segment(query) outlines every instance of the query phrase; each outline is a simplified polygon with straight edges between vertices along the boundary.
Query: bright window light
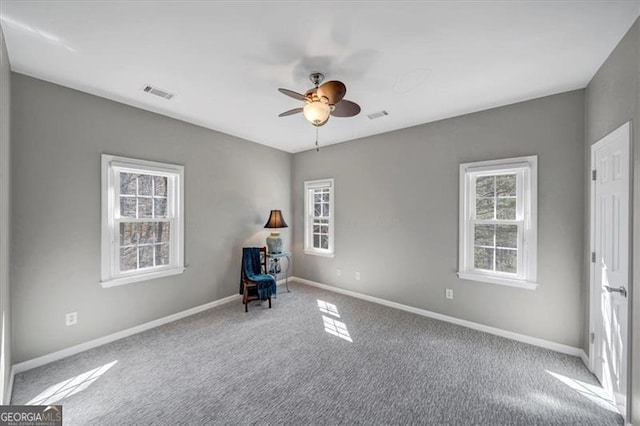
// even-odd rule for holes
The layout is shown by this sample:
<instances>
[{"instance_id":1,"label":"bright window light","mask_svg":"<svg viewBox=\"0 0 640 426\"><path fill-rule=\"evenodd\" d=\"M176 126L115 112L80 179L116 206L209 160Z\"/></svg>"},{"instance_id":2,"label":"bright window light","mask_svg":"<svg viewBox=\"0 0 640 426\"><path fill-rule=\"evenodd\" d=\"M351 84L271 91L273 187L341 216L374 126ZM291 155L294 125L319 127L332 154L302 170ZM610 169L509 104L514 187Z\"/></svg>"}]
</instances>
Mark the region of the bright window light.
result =
<instances>
[{"instance_id":1,"label":"bright window light","mask_svg":"<svg viewBox=\"0 0 640 426\"><path fill-rule=\"evenodd\" d=\"M101 376L117 363L117 360L81 374L51 386L27 403L26 405L52 405L87 388L97 380Z\"/></svg>"},{"instance_id":2,"label":"bright window light","mask_svg":"<svg viewBox=\"0 0 640 426\"><path fill-rule=\"evenodd\" d=\"M606 391L602 387L586 383L578 380L572 379L566 376L546 370L545 371L558 380L576 391L586 398L597 404L599 406L613 412L618 413L616 406L608 396Z\"/></svg>"},{"instance_id":3,"label":"bright window light","mask_svg":"<svg viewBox=\"0 0 640 426\"><path fill-rule=\"evenodd\" d=\"M460 164L460 194L459 265L458 276L463 279L512 286L534 290L537 286L536 275L537 240L537 156L506 159Z\"/></svg>"},{"instance_id":4,"label":"bright window light","mask_svg":"<svg viewBox=\"0 0 640 426\"><path fill-rule=\"evenodd\" d=\"M344 323L323 315L324 328L327 333L334 335L350 342L353 342L350 336L346 326Z\"/></svg>"},{"instance_id":5,"label":"bright window light","mask_svg":"<svg viewBox=\"0 0 640 426\"><path fill-rule=\"evenodd\" d=\"M109 287L183 273L184 267L184 166L114 156L102 154L102 257L101 286Z\"/></svg>"},{"instance_id":6,"label":"bright window light","mask_svg":"<svg viewBox=\"0 0 640 426\"><path fill-rule=\"evenodd\" d=\"M317 300L317 303L320 311L334 316L340 318L337 307L333 304L321 300Z\"/></svg>"},{"instance_id":7,"label":"bright window light","mask_svg":"<svg viewBox=\"0 0 640 426\"><path fill-rule=\"evenodd\" d=\"M307 254L334 257L334 213L335 207L334 186L334 178L304 182L305 212L304 235L304 253Z\"/></svg>"}]
</instances>

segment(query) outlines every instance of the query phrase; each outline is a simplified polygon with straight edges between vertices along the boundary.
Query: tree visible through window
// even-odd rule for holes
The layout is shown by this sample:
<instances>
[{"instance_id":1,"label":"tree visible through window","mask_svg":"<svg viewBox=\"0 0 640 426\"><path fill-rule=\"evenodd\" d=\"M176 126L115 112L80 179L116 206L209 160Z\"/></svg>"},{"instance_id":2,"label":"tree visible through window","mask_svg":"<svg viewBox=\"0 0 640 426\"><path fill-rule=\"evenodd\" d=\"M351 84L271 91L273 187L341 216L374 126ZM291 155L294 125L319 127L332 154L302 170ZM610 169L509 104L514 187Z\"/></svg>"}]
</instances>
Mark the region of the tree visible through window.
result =
<instances>
[{"instance_id":1,"label":"tree visible through window","mask_svg":"<svg viewBox=\"0 0 640 426\"><path fill-rule=\"evenodd\" d=\"M304 186L305 192L305 253L332 256L334 252L334 220L333 216L334 206L334 179L325 179L327 180L307 181Z\"/></svg>"},{"instance_id":2,"label":"tree visible through window","mask_svg":"<svg viewBox=\"0 0 640 426\"><path fill-rule=\"evenodd\" d=\"M182 191L183 167L104 155L103 160L103 261L102 276L103 286L115 285L182 272L183 268L182 251L183 244Z\"/></svg>"},{"instance_id":3,"label":"tree visible through window","mask_svg":"<svg viewBox=\"0 0 640 426\"><path fill-rule=\"evenodd\" d=\"M327 250L329 249L329 231L330 209L330 188L316 188L311 190L313 193L314 206L313 223L313 247L315 248Z\"/></svg>"},{"instance_id":4,"label":"tree visible through window","mask_svg":"<svg viewBox=\"0 0 640 426\"><path fill-rule=\"evenodd\" d=\"M137 174L121 172L119 176L120 182L119 207L120 205L119 223L120 245L119 249L120 257L120 271L127 271L169 264L171 223L167 218L167 177L141 174Z\"/></svg>"},{"instance_id":5,"label":"tree visible through window","mask_svg":"<svg viewBox=\"0 0 640 426\"><path fill-rule=\"evenodd\" d=\"M460 212L460 262L458 275L462 278L527 287L535 286L536 256L536 190L537 156L463 164L460 168L461 201Z\"/></svg>"},{"instance_id":6,"label":"tree visible through window","mask_svg":"<svg viewBox=\"0 0 640 426\"><path fill-rule=\"evenodd\" d=\"M474 267L478 269L503 272L516 274L518 257L518 231L522 224L522 217L519 221L516 217L517 198L516 191L517 174L505 174L503 175L483 176L476 178L476 209L474 223Z\"/></svg>"}]
</instances>

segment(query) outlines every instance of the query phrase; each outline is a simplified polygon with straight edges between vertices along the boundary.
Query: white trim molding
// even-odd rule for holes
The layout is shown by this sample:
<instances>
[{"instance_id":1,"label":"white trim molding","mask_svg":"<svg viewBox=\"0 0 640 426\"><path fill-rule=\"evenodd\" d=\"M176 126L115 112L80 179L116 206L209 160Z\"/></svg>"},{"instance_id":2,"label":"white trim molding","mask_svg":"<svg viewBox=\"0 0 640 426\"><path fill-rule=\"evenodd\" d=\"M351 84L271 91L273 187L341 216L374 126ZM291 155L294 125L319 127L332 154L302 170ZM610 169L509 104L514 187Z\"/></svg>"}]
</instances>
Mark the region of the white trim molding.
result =
<instances>
[{"instance_id":1,"label":"white trim molding","mask_svg":"<svg viewBox=\"0 0 640 426\"><path fill-rule=\"evenodd\" d=\"M18 374L29 370L88 350L150 329L191 316L209 309L239 300L242 296L238 294L230 296L198 306L167 316L127 329L61 350L13 365L12 373Z\"/></svg>"},{"instance_id":2,"label":"white trim molding","mask_svg":"<svg viewBox=\"0 0 640 426\"><path fill-rule=\"evenodd\" d=\"M384 299L348 290L293 276L291 280L307 285L342 294L386 306L434 319L443 321L480 331L502 337L565 354L581 358L584 362L586 355L583 349L538 338L469 321L394 302Z\"/></svg>"},{"instance_id":3,"label":"white trim molding","mask_svg":"<svg viewBox=\"0 0 640 426\"><path fill-rule=\"evenodd\" d=\"M241 295L233 295L204 304L164 317L127 329L83 343L58 351L36 358L12 365L11 374L11 379L10 386L12 386L14 374L18 374L29 370L79 353L147 330L175 321L188 317L212 308L236 301L241 299ZM277 281L278 287L286 283L285 278ZM8 395L10 401L11 395L10 389Z\"/></svg>"},{"instance_id":4,"label":"white trim molding","mask_svg":"<svg viewBox=\"0 0 640 426\"><path fill-rule=\"evenodd\" d=\"M580 356L580 357L587 369L592 372L591 368L590 367L590 361L589 357L585 351L583 349L580 355Z\"/></svg>"},{"instance_id":5,"label":"white trim molding","mask_svg":"<svg viewBox=\"0 0 640 426\"><path fill-rule=\"evenodd\" d=\"M184 273L184 166L101 154L101 286L105 288ZM139 178L133 178L133 194L121 194L121 176L135 176L139 174L152 179L147 194L140 193ZM162 229L166 228L170 231L163 234L169 236L168 241L161 240L154 230L151 238L141 239L142 231L133 231L143 225L147 229ZM134 265L121 270L121 249L134 250ZM142 249L152 251L153 266L143 266L139 258ZM121 212L121 203L123 199L134 202L134 214ZM121 225L129 226L131 234L127 243L122 242ZM151 210L143 214L139 210L141 199L151 203ZM164 179L163 189L158 194L155 178ZM156 213L156 202L164 201L165 207ZM167 258L155 255L161 253L167 250ZM156 258L162 258L164 263L156 264Z\"/></svg>"},{"instance_id":6,"label":"white trim molding","mask_svg":"<svg viewBox=\"0 0 640 426\"><path fill-rule=\"evenodd\" d=\"M466 280L475 281L485 282L495 284L499 284L507 286L531 290L535 290L539 284L535 282L523 281L519 281L508 279L503 279L499 277L487 276L487 275L464 272L458 272L457 274L458 278Z\"/></svg>"},{"instance_id":7,"label":"white trim molding","mask_svg":"<svg viewBox=\"0 0 640 426\"><path fill-rule=\"evenodd\" d=\"M458 277L462 279L516 287L535 291L537 287L537 155L530 156L459 164L459 240ZM497 260L499 252L510 253L509 259L516 253L513 270L499 269ZM501 244L496 226L516 230L513 241L509 238ZM500 195L498 180L508 178L512 183L512 193ZM491 253L489 265L477 266L477 251ZM500 212L505 212L498 208L501 202L511 203L513 217L500 217ZM486 189L478 199L477 181L492 182L490 190ZM478 241L478 229L490 229L494 229L492 238L487 239L486 235ZM477 212L477 205L485 205L485 209ZM490 204L477 204L487 202Z\"/></svg>"},{"instance_id":8,"label":"white trim molding","mask_svg":"<svg viewBox=\"0 0 640 426\"><path fill-rule=\"evenodd\" d=\"M340 288L293 276L288 280L368 301L423 316L451 323L506 338L581 358L586 366L588 359L587 355L582 349L492 327L402 304ZM96 339L39 357L12 365L6 397L7 404L11 401L12 391L15 375L100 346L152 329L171 322L176 321L218 306L240 300L241 295L233 295L192 308ZM278 286L284 285L285 279L277 281Z\"/></svg>"},{"instance_id":9,"label":"white trim molding","mask_svg":"<svg viewBox=\"0 0 640 426\"><path fill-rule=\"evenodd\" d=\"M326 179L313 180L304 182L304 254L309 255L314 255L333 258L335 254L335 178L324 178ZM325 212L323 207L319 216L315 216L315 192L317 189L328 193L318 195L328 195L328 207L329 211ZM314 243L314 236L316 232L320 232L323 236L327 236L328 244L327 248L316 247ZM326 206L327 202L324 198L321 202L321 206ZM319 224L315 221L322 221ZM319 231L315 231L316 227Z\"/></svg>"},{"instance_id":10,"label":"white trim molding","mask_svg":"<svg viewBox=\"0 0 640 426\"><path fill-rule=\"evenodd\" d=\"M622 193L627 192L626 197L617 197L617 209L622 217L628 216L627 229L632 230L633 205L632 196L633 184L633 163L634 139L633 122L627 121L591 145L589 149L590 157L590 166L588 178L590 190L589 223L589 253L599 259L605 256L598 244L598 220L597 213L600 208L597 202L602 195L598 196L597 183L607 181L607 164L598 164L597 152L622 139L622 149L619 145L615 155L621 158L620 164L628 163L624 174L625 166L618 170L624 180L629 179ZM598 286L599 263L593 257L589 267L589 345L588 368L596 377L604 375L603 368L608 362L598 355L602 350L602 342L607 333L600 314L603 310L601 300L602 287ZM620 384L616 385L617 380L613 379L612 390L614 402L626 422L631 418L632 395L631 388L631 375L634 365L632 355L630 334L624 332L621 334L627 338L622 344L620 363L615 363L618 370ZM617 273L627 275L617 277L620 281L615 285L623 285L626 278L627 286L633 289L633 236L631 231L628 249L628 258L620 261L623 266L626 262L627 267L621 266L617 267ZM616 307L609 308L619 310L618 315L625 315L627 320L621 320L617 326L621 330L629 331L633 325L631 312L633 295L632 291L631 297ZM624 226L617 232L625 234ZM617 221L624 225L627 220ZM606 245L612 245L609 240ZM614 257L625 257L622 255Z\"/></svg>"}]
</instances>

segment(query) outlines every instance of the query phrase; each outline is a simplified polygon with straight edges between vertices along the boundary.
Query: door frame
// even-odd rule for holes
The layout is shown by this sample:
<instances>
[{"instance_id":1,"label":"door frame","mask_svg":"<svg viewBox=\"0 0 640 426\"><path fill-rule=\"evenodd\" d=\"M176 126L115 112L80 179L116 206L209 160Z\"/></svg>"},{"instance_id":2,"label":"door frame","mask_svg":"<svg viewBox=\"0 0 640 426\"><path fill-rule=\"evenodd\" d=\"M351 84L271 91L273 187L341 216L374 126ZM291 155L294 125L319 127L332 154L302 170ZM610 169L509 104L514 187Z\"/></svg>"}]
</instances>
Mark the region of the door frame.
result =
<instances>
[{"instance_id":1,"label":"door frame","mask_svg":"<svg viewBox=\"0 0 640 426\"><path fill-rule=\"evenodd\" d=\"M625 413L620 413L626 422L630 414L631 377L630 364L631 354L632 320L633 276L633 176L634 172L633 165L634 150L632 126L632 122L628 121L623 124L600 139L590 147L590 166L588 179L590 184L589 229L589 268L590 272L589 291L589 335L588 339L589 345L588 367L592 374L595 370L595 340L596 320L595 297L600 297L600 292L596 293L595 284L595 278L596 262L591 261L591 254L595 249L595 215L596 207L595 192L596 186L591 174L596 168L594 152L608 143L613 138L620 134L626 134L629 142L629 156L627 160L629 164L629 196L628 211L629 229L631 233L628 244L628 254L629 258L628 267L629 280L628 284L627 309L627 320L626 355L624 369L626 377L625 402Z\"/></svg>"}]
</instances>

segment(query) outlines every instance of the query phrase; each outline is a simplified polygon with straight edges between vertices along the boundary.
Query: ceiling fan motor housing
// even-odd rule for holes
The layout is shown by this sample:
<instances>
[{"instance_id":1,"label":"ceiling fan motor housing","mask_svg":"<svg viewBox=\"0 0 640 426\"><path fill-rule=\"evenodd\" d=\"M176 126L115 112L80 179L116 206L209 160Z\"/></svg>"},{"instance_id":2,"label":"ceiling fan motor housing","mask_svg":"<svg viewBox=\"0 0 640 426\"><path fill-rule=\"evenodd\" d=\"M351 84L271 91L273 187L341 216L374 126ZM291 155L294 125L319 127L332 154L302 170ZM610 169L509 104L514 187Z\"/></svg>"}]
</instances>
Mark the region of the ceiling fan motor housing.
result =
<instances>
[{"instance_id":1,"label":"ceiling fan motor housing","mask_svg":"<svg viewBox=\"0 0 640 426\"><path fill-rule=\"evenodd\" d=\"M351 117L356 115L360 112L360 108L356 103L343 99L346 92L346 86L341 82L336 80L327 82L321 85L325 77L323 73L317 72L312 72L309 76L310 81L314 84L314 87L306 91L304 95L288 89L278 88L280 92L295 99L304 101L303 107L290 110L280 114L280 117L287 116L302 112L308 122L317 127L325 125L331 115L338 117Z\"/></svg>"}]
</instances>

